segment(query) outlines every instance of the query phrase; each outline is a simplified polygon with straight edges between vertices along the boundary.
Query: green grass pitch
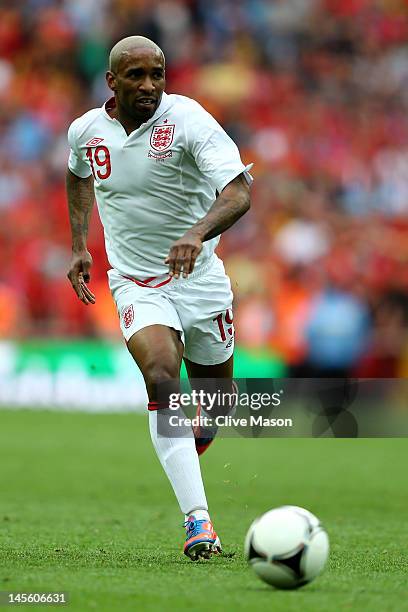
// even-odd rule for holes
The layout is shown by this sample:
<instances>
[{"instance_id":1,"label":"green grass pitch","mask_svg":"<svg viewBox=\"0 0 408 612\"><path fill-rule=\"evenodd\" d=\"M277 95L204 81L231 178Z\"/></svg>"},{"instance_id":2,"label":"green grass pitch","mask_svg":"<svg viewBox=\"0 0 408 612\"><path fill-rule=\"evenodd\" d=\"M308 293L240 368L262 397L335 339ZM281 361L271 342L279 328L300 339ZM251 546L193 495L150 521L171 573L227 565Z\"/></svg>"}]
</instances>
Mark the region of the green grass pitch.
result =
<instances>
[{"instance_id":1,"label":"green grass pitch","mask_svg":"<svg viewBox=\"0 0 408 612\"><path fill-rule=\"evenodd\" d=\"M146 416L12 411L0 411L0 591L68 592L67 610L129 611L140 610L268 610L324 612L358 610L381 612L408 610L408 498L407 459L408 441L404 439L337 440L329 439L219 439L201 460L213 520L224 544L226 555L208 562L191 563L181 552L183 540L182 519L169 486L151 446ZM247 566L243 557L243 538L252 520L263 511L282 504L302 505L318 515L330 533L331 555L327 571L314 582L299 591L281 592L264 585ZM42 605L33 609L51 609Z\"/></svg>"}]
</instances>

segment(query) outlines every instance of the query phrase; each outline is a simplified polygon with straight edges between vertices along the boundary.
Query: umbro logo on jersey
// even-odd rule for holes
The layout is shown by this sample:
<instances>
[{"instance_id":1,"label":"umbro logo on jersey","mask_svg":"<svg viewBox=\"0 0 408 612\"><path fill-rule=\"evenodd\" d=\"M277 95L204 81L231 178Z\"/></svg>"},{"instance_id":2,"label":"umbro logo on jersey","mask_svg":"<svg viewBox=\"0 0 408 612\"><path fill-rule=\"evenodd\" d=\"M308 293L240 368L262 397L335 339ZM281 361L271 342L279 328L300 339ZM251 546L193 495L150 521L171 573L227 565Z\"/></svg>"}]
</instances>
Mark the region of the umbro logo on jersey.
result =
<instances>
[{"instance_id":1,"label":"umbro logo on jersey","mask_svg":"<svg viewBox=\"0 0 408 612\"><path fill-rule=\"evenodd\" d=\"M89 146L91 147L96 146L101 143L104 139L104 138L93 137L92 139L87 142L85 146Z\"/></svg>"}]
</instances>

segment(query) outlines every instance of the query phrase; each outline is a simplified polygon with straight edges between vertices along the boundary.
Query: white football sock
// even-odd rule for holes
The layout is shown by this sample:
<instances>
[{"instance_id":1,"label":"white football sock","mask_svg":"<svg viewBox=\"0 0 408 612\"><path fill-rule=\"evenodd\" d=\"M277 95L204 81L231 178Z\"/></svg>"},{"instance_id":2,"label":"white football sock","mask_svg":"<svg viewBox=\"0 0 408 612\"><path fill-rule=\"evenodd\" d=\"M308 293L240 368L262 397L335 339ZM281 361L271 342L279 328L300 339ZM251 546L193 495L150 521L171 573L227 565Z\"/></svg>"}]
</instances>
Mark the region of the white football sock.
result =
<instances>
[{"instance_id":1,"label":"white football sock","mask_svg":"<svg viewBox=\"0 0 408 612\"><path fill-rule=\"evenodd\" d=\"M194 511L190 513L185 515L185 520L187 521L190 516L193 515L196 520L210 520L209 514L208 511L204 510L194 510Z\"/></svg>"},{"instance_id":2,"label":"white football sock","mask_svg":"<svg viewBox=\"0 0 408 612\"><path fill-rule=\"evenodd\" d=\"M152 441L158 457L170 481L182 512L186 515L196 514L196 510L208 511L208 507L202 479L199 461L195 446L194 436L191 427L169 427L169 416L185 417L181 410L171 410L165 408L149 412L149 425ZM182 437L176 437L177 433L186 434ZM165 436L167 431L169 435Z\"/></svg>"}]
</instances>

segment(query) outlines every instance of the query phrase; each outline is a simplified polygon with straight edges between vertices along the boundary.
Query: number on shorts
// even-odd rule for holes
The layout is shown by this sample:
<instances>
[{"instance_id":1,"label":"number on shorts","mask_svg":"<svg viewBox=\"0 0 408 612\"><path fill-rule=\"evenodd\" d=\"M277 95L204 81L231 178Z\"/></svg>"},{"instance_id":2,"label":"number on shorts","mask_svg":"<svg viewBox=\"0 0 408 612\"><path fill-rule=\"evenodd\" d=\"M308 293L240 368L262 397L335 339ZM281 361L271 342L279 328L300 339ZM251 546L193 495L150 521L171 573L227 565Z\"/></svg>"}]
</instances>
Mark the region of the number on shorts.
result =
<instances>
[{"instance_id":1,"label":"number on shorts","mask_svg":"<svg viewBox=\"0 0 408 612\"><path fill-rule=\"evenodd\" d=\"M92 171L94 178L105 179L109 177L111 173L111 160L109 151L107 147L102 145L95 148L89 147L88 146L86 154L91 166ZM104 172L97 170L95 171L95 167L94 162L101 168L105 167L106 168ZM103 154L101 157L101 152Z\"/></svg>"},{"instance_id":2,"label":"number on shorts","mask_svg":"<svg viewBox=\"0 0 408 612\"><path fill-rule=\"evenodd\" d=\"M226 331L231 337L233 333L233 329L232 325L233 321L233 317L232 310L227 309L225 313L221 313L212 320L217 322L222 342L223 341L227 340ZM226 324L231 327L224 328L224 319Z\"/></svg>"}]
</instances>

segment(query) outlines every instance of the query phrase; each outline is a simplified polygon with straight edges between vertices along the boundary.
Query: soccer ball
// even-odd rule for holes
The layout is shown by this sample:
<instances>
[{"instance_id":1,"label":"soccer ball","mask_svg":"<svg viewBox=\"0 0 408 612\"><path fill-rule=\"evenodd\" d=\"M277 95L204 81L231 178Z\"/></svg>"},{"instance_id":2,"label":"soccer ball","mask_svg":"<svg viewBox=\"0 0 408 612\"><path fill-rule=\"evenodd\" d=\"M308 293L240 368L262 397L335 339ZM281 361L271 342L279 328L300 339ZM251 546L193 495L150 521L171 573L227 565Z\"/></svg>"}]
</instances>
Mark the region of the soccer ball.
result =
<instances>
[{"instance_id":1,"label":"soccer ball","mask_svg":"<svg viewBox=\"0 0 408 612\"><path fill-rule=\"evenodd\" d=\"M327 560L329 552L329 541L328 536L316 516L304 509L296 506L282 506L267 512L256 519L250 527L245 540L245 557L255 572L262 580L279 589L296 589L310 582L321 573Z\"/></svg>"}]
</instances>

